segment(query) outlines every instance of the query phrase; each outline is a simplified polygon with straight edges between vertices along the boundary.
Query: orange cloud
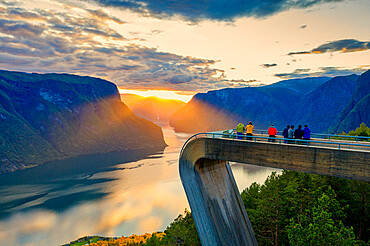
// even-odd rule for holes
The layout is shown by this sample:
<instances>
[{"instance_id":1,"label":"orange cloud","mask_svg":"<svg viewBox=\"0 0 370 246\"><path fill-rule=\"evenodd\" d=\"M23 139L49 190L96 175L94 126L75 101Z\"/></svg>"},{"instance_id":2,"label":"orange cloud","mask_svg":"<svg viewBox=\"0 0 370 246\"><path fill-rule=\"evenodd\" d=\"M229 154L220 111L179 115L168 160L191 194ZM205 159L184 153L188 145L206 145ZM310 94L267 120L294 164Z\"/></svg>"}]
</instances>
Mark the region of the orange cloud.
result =
<instances>
[{"instance_id":1,"label":"orange cloud","mask_svg":"<svg viewBox=\"0 0 370 246\"><path fill-rule=\"evenodd\" d=\"M325 43L310 51L306 51L292 52L288 53L288 55L312 54L322 54L328 52L340 52L344 53L355 52L364 51L370 49L370 41L360 41L353 39L343 39Z\"/></svg>"}]
</instances>

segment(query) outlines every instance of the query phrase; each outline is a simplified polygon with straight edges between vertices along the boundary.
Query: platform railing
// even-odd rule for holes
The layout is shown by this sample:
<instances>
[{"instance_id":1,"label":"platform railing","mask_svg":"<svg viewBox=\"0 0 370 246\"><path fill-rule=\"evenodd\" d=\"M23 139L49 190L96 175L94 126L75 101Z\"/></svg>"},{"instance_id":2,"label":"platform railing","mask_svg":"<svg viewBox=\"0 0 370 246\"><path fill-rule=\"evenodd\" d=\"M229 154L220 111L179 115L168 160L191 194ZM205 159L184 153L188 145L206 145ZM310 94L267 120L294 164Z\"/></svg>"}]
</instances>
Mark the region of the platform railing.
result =
<instances>
[{"instance_id":1,"label":"platform railing","mask_svg":"<svg viewBox=\"0 0 370 246\"><path fill-rule=\"evenodd\" d=\"M333 134L315 133L310 133L311 138L319 138L331 140L332 139L353 141L357 142L368 141L370 142L370 137L362 136L357 136L343 135ZM253 131L254 133L264 135L264 134L268 135L268 130L266 130L254 129ZM277 134L277 135L282 136L282 131L278 131ZM235 131L237 129L231 129Z\"/></svg>"},{"instance_id":2,"label":"platform railing","mask_svg":"<svg viewBox=\"0 0 370 246\"><path fill-rule=\"evenodd\" d=\"M238 141L244 141L263 142L271 144L275 144L296 145L308 147L312 146L319 147L326 147L338 149L348 149L364 151L370 151L370 143L364 142L360 143L356 142L348 142L348 140L341 142L341 140L337 140L334 142L327 139L326 141L318 140L306 140L300 139L280 138L276 138L265 136L259 136L239 135L232 133L223 133L226 131L219 131L215 132L210 132L198 133L194 135L187 139L182 148L180 152L180 157L184 149L189 142L194 139L199 138L209 138L226 139ZM261 134L267 134L267 131L258 130L254 130L254 133ZM330 135L332 138L338 135ZM228 131L234 132L232 128Z\"/></svg>"}]
</instances>

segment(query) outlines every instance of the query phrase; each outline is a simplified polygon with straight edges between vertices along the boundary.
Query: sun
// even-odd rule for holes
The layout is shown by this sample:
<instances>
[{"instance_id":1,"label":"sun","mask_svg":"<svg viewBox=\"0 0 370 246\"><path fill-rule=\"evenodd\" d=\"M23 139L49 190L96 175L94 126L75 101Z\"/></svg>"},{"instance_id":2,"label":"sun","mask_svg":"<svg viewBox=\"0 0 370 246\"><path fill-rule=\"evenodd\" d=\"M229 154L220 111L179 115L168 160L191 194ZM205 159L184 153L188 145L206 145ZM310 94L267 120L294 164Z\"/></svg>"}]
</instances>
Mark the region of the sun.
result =
<instances>
[{"instance_id":1,"label":"sun","mask_svg":"<svg viewBox=\"0 0 370 246\"><path fill-rule=\"evenodd\" d=\"M185 93L181 91L160 90L140 90L128 89L118 88L120 94L134 94L139 95L145 97L154 96L163 99L172 99L184 101L185 103L189 102L195 93L191 93L187 92Z\"/></svg>"}]
</instances>

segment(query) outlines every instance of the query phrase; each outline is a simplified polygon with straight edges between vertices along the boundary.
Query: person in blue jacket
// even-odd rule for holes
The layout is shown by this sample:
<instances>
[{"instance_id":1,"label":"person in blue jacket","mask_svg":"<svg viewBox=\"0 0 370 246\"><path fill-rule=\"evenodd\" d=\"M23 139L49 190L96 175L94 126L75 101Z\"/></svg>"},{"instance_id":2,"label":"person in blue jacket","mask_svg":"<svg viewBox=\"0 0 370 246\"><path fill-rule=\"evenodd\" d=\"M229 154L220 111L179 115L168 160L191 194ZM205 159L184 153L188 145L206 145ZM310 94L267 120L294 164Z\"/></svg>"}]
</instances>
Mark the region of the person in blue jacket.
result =
<instances>
[{"instance_id":1,"label":"person in blue jacket","mask_svg":"<svg viewBox=\"0 0 370 246\"><path fill-rule=\"evenodd\" d=\"M308 125L304 125L304 127L303 132L304 130L303 139L306 140L310 140L310 133L311 131L308 127Z\"/></svg>"},{"instance_id":2,"label":"person in blue jacket","mask_svg":"<svg viewBox=\"0 0 370 246\"><path fill-rule=\"evenodd\" d=\"M291 125L291 127L288 131L288 137L289 139L293 139L294 137L294 125ZM288 143L293 144L294 142L295 141L289 140Z\"/></svg>"},{"instance_id":3,"label":"person in blue jacket","mask_svg":"<svg viewBox=\"0 0 370 246\"><path fill-rule=\"evenodd\" d=\"M283 133L282 134L284 138L288 138L288 132L290 128L290 125L287 125L287 128L283 130ZM288 143L288 140L284 140L284 143Z\"/></svg>"}]
</instances>

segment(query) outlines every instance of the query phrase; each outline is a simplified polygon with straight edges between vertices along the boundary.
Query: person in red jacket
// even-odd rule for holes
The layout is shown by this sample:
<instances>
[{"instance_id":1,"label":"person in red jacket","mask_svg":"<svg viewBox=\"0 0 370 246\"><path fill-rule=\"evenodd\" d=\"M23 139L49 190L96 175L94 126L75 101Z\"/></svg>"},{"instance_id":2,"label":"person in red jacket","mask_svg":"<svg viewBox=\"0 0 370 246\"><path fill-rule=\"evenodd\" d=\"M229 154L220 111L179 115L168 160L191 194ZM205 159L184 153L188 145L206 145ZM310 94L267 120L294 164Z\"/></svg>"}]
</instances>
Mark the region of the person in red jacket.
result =
<instances>
[{"instance_id":1,"label":"person in red jacket","mask_svg":"<svg viewBox=\"0 0 370 246\"><path fill-rule=\"evenodd\" d=\"M269 137L268 142L274 142L276 141L275 137L276 139L277 130L274 126L273 124L269 127L268 132Z\"/></svg>"}]
</instances>

